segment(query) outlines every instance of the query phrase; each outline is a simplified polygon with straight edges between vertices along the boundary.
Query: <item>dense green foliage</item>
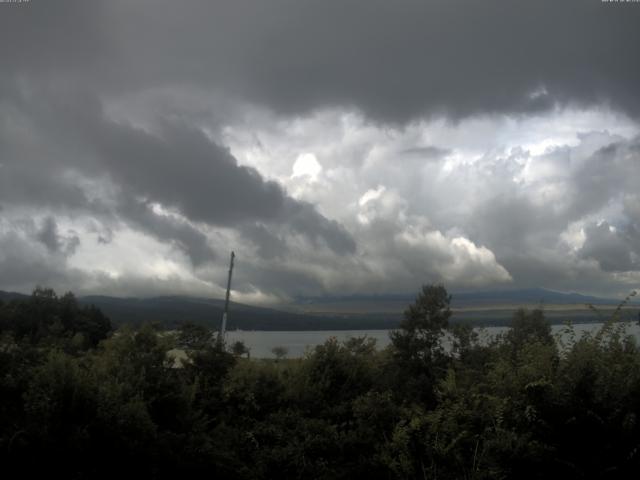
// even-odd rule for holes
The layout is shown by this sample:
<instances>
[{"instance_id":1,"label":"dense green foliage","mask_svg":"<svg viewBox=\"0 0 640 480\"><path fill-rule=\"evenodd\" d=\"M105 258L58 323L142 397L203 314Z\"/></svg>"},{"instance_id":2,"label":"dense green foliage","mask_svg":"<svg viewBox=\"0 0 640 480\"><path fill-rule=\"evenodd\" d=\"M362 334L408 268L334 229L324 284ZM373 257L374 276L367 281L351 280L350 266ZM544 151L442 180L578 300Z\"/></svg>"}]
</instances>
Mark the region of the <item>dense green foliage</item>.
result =
<instances>
[{"instance_id":1,"label":"dense green foliage","mask_svg":"<svg viewBox=\"0 0 640 480\"><path fill-rule=\"evenodd\" d=\"M332 338L301 359L286 359L286 349L279 349L276 360L246 359L244 345L222 348L210 330L188 323L174 336L147 326L110 331L109 321L96 309L79 307L70 293L58 298L52 291L38 289L30 299L0 304L0 457L5 473L19 472L21 476L62 474L66 478L110 478L122 474L147 478L174 478L178 475L197 474L233 479L305 478L430 478L437 479L526 478L631 478L640 466L640 350L619 324L609 322L597 334L576 339L568 326L564 344L555 340L541 310L516 312L511 330L487 343L480 342L475 331L462 325L450 326L449 296L442 286L427 286L409 308L399 329L391 334L391 345L380 352L370 338L358 338L341 343ZM189 352L187 360L179 363L170 355L177 346ZM453 347L443 348L445 334Z\"/></svg>"}]
</instances>

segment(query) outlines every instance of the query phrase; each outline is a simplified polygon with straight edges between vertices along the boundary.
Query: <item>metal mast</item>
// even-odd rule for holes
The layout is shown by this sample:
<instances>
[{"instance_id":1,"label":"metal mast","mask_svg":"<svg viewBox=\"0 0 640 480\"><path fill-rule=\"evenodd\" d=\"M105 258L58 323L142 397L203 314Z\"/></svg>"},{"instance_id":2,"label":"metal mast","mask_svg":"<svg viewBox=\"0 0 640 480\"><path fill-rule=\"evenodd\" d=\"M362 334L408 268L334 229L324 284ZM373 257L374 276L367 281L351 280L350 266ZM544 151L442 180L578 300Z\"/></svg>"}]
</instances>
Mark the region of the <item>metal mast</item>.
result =
<instances>
[{"instance_id":1,"label":"metal mast","mask_svg":"<svg viewBox=\"0 0 640 480\"><path fill-rule=\"evenodd\" d=\"M232 250L230 257L230 265L228 275L228 280L225 300L225 304L220 331L218 342L223 345L225 335L227 319L229 303L230 295L230 291L232 276L232 274L234 263L235 254Z\"/></svg>"}]
</instances>

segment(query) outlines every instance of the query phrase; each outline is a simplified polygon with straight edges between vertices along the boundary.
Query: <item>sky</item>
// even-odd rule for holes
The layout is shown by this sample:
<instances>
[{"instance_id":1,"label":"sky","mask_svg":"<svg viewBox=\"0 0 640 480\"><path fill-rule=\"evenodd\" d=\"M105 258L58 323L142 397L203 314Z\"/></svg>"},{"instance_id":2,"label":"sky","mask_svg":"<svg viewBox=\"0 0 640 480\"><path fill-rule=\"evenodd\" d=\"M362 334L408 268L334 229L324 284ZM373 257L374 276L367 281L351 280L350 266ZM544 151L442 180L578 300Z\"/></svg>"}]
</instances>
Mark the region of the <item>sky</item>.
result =
<instances>
[{"instance_id":1,"label":"sky","mask_svg":"<svg viewBox=\"0 0 640 480\"><path fill-rule=\"evenodd\" d=\"M640 286L640 3L579 0L521 2L488 0L374 0L58 1L31 0L23 3L0 3L0 290L30 292L37 284L83 295L147 296L169 294L222 297L231 249L237 254L232 293L234 300L253 304L286 302L299 296L406 293L430 283L442 283L451 291L537 287L619 297Z\"/></svg>"}]
</instances>

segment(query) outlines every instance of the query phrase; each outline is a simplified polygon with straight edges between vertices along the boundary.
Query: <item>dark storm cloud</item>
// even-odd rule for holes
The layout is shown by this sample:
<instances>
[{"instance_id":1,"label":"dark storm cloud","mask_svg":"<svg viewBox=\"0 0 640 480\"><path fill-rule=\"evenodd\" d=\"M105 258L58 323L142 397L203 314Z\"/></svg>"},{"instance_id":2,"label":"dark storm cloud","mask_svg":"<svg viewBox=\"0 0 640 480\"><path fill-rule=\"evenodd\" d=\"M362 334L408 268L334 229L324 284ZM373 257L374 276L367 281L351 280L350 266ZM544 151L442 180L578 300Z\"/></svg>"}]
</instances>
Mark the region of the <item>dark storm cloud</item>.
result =
<instances>
[{"instance_id":1,"label":"dark storm cloud","mask_svg":"<svg viewBox=\"0 0 640 480\"><path fill-rule=\"evenodd\" d=\"M290 198L278 183L264 180L255 169L239 165L228 149L219 146L207 138L201 131L179 124L165 124L157 136L131 127L104 120L95 130L85 131L117 184L143 198L176 208L190 220L209 224L236 227L251 221L270 222L283 225L315 242L322 240L330 249L339 254L355 252L355 242L339 224L320 215L313 205Z\"/></svg>"},{"instance_id":2,"label":"dark storm cloud","mask_svg":"<svg viewBox=\"0 0 640 480\"><path fill-rule=\"evenodd\" d=\"M330 105L354 106L379 120L402 121L424 114L444 112L456 117L485 112L529 112L547 109L556 103L590 105L606 102L633 115L640 115L640 99L637 94L640 75L637 47L640 43L640 8L633 4L611 4L594 0L518 2L492 0L459 2L406 0L393 2L381 0L301 2L297 0L253 1L239 0L178 2L164 1L64 2L32 2L23 8L3 8L0 26L0 51L6 72L81 78L103 91L120 92L161 85L194 84L246 100L260 103L287 114Z\"/></svg>"},{"instance_id":3,"label":"dark storm cloud","mask_svg":"<svg viewBox=\"0 0 640 480\"><path fill-rule=\"evenodd\" d=\"M239 166L228 150L210 142L202 132L179 124L167 124L158 135L149 134L142 130L103 120L90 130L85 132L115 182L142 197L178 208L184 215L193 220L217 224L233 225L247 219L273 219L283 207L286 195L278 184L264 180L255 169Z\"/></svg>"},{"instance_id":4,"label":"dark storm cloud","mask_svg":"<svg viewBox=\"0 0 640 480\"><path fill-rule=\"evenodd\" d=\"M319 241L323 242L333 251L340 254L355 253L356 249L356 245L354 240L348 232L337 222L317 214L314 206L309 203L287 199L285 207L282 212L290 225L293 232L306 236L312 240L317 247Z\"/></svg>"},{"instance_id":5,"label":"dark storm cloud","mask_svg":"<svg viewBox=\"0 0 640 480\"><path fill-rule=\"evenodd\" d=\"M111 218L116 217L164 241L168 241L185 250L195 266L215 258L203 232L188 222L236 228L248 222L261 221L289 229L316 243L320 240L338 254L355 251L355 242L340 225L320 215L312 205L292 199L279 184L266 180L253 168L240 166L228 150L211 141L201 130L178 121L162 121L154 133L130 125L113 121L107 117L98 98L87 90L66 86L41 86L41 82L29 82L26 94L17 81L13 86L16 99L5 102L4 120L13 112L24 126L12 125L18 136L12 136L5 132L0 180L0 199L17 204L82 209ZM109 200L116 205L110 207L91 197L94 193L79 185L84 177L110 184L116 189L116 197ZM186 221L155 214L149 207L154 203L177 211Z\"/></svg>"},{"instance_id":6,"label":"dark storm cloud","mask_svg":"<svg viewBox=\"0 0 640 480\"><path fill-rule=\"evenodd\" d=\"M275 262L265 266L255 265L244 265L234 273L234 285L237 290L250 292L252 288L258 285L265 291L284 297L301 294L316 294L326 290L322 282L322 276L316 272L308 271L302 271L290 267L282 263Z\"/></svg>"},{"instance_id":7,"label":"dark storm cloud","mask_svg":"<svg viewBox=\"0 0 640 480\"><path fill-rule=\"evenodd\" d=\"M191 225L186 221L171 215L161 215L154 213L152 206L145 202L129 198L122 202L119 209L119 216L124 219L133 230L140 230L154 237L162 242L169 242L189 256L193 266L197 267L216 259L216 254L208 243L207 236L201 231ZM98 236L99 243L109 243L103 236Z\"/></svg>"},{"instance_id":8,"label":"dark storm cloud","mask_svg":"<svg viewBox=\"0 0 640 480\"><path fill-rule=\"evenodd\" d=\"M263 259L269 260L283 257L287 250L285 241L272 232L268 227L260 223L256 223L252 224L248 224L243 226L241 230L242 235L250 238L257 248L259 257Z\"/></svg>"}]
</instances>

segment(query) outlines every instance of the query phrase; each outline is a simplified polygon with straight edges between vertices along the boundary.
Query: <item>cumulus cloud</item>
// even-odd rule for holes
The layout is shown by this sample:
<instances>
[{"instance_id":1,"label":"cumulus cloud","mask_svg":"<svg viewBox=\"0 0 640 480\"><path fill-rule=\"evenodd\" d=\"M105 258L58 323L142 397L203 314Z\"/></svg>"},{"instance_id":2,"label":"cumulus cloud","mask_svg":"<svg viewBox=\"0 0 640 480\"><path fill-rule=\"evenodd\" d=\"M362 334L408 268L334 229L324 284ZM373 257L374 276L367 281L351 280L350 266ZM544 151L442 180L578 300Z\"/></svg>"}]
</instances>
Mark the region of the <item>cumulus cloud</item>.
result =
<instances>
[{"instance_id":1,"label":"cumulus cloud","mask_svg":"<svg viewBox=\"0 0 640 480\"><path fill-rule=\"evenodd\" d=\"M279 130L254 124L251 138L235 134L227 138L237 158L266 172L270 168L263 162L262 152L277 152L293 166L298 143L305 143L324 166L316 181L301 187L288 177L286 165L274 168L284 185L295 184L297 196L320 206L327 216L336 218L350 230L358 242L361 264L347 269L359 268L365 278L353 278L351 285L366 291L407 290L419 282L438 280L459 289L493 285L544 286L556 289L619 293L633 287L633 276L614 276L583 251L589 224L605 218L618 225L637 221L635 185L638 181L637 127L632 120L602 110L598 116L589 111L568 111L560 109L551 114L519 119L489 116L462 121L455 125L433 120L415 122L401 129L378 128L358 119L349 113L334 111L295 121L295 127L282 121ZM401 152L426 144L439 144L437 156L408 157ZM470 255L470 246L488 255ZM562 134L554 126L562 125ZM626 270L635 271L631 263Z\"/></svg>"}]
</instances>

